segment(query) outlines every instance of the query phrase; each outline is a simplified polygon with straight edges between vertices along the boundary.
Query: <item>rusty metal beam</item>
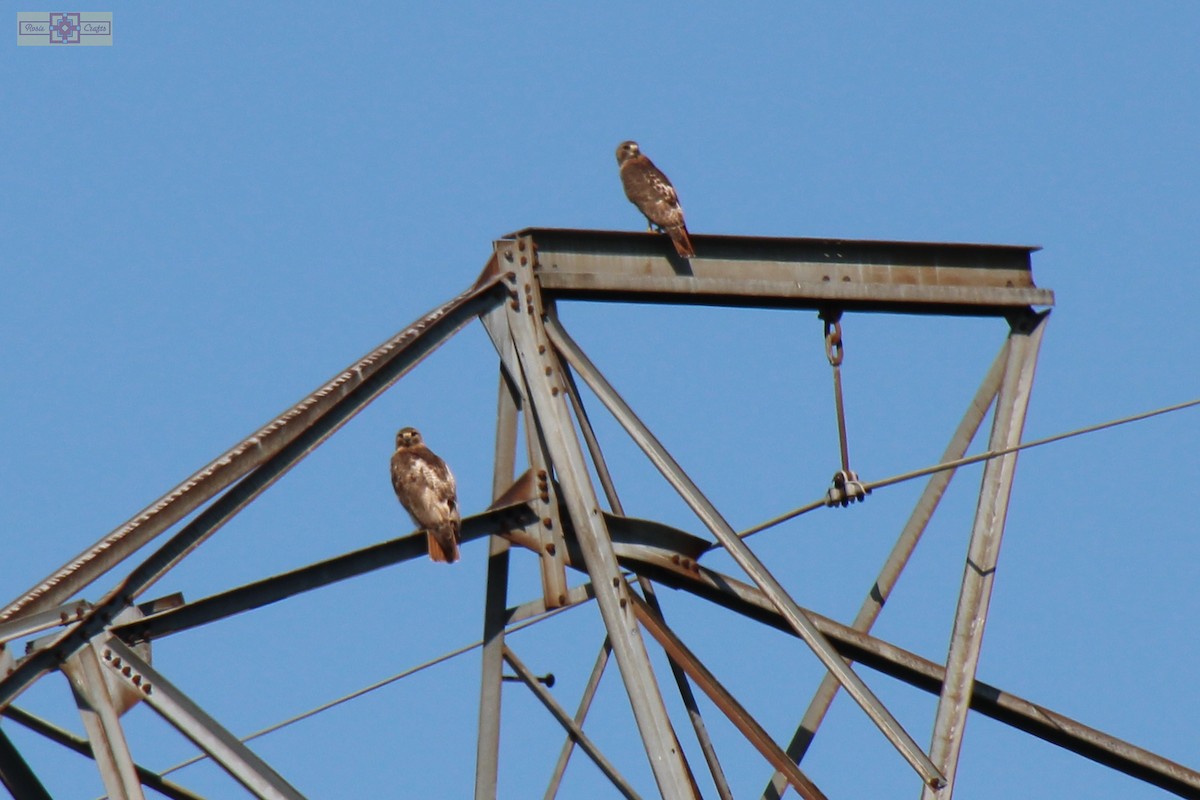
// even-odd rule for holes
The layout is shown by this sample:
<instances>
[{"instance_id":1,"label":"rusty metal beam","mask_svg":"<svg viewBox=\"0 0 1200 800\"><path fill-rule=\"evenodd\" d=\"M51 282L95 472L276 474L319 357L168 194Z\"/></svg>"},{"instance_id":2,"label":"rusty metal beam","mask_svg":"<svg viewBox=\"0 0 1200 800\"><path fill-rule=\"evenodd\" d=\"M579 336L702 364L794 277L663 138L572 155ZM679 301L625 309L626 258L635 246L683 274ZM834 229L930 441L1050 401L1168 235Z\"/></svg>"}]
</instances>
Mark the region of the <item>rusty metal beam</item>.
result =
<instances>
[{"instance_id":1,"label":"rusty metal beam","mask_svg":"<svg viewBox=\"0 0 1200 800\"><path fill-rule=\"evenodd\" d=\"M208 755L248 790L261 800L305 800L301 794L243 743L219 724L120 640L110 639L103 646L105 657L102 662L109 673L141 693L146 703Z\"/></svg>"},{"instance_id":2,"label":"rusty metal beam","mask_svg":"<svg viewBox=\"0 0 1200 800\"><path fill-rule=\"evenodd\" d=\"M118 711L106 683L94 644L81 649L64 663L63 671L69 678L96 764L109 797L113 800L144 800L141 783L120 722Z\"/></svg>"},{"instance_id":3,"label":"rusty metal beam","mask_svg":"<svg viewBox=\"0 0 1200 800\"><path fill-rule=\"evenodd\" d=\"M504 649L504 658L514 670L519 678L536 696L570 735L609 779L622 795L630 800L638 800L640 796L585 733L566 712L547 689L540 684L528 669L506 645Z\"/></svg>"},{"instance_id":4,"label":"rusty metal beam","mask_svg":"<svg viewBox=\"0 0 1200 800\"><path fill-rule=\"evenodd\" d=\"M425 533L419 531L400 538L380 543L242 586L113 628L112 633L127 641L160 638L286 599L295 595L426 555L427 547ZM462 541L466 542L525 523L529 513L523 502L469 516L463 520Z\"/></svg>"},{"instance_id":5,"label":"rusty metal beam","mask_svg":"<svg viewBox=\"0 0 1200 800\"><path fill-rule=\"evenodd\" d=\"M696 796L684 753L679 746L633 612L628 606L628 588L623 581L596 492L590 481L583 451L572 427L563 387L562 368L546 337L540 297L531 271L536 261L529 241L499 242L496 247L502 269L513 269L513 289L519 288L516 313L507 317L541 440L550 458L549 464L562 486L562 496L586 567L595 589L596 598L660 794L670 800ZM556 556L566 559L565 547Z\"/></svg>"},{"instance_id":6,"label":"rusty metal beam","mask_svg":"<svg viewBox=\"0 0 1200 800\"><path fill-rule=\"evenodd\" d=\"M1029 254L1038 248L988 245L692 235L698 256L683 263L671 256L669 243L654 234L586 230L526 229L510 236L530 238L537 249L537 276L543 290L552 298L753 307L822 308L907 313L1003 316L1014 309L1053 305L1053 293L1033 285Z\"/></svg>"},{"instance_id":7,"label":"rusty metal beam","mask_svg":"<svg viewBox=\"0 0 1200 800\"><path fill-rule=\"evenodd\" d=\"M489 540L484 614L480 696L476 762L475 800L493 800L497 795L498 781L503 658L510 559L510 543L501 536L493 535ZM501 367L498 381L497 420L493 476L492 500L498 500L513 483L517 440L519 396Z\"/></svg>"},{"instance_id":8,"label":"rusty metal beam","mask_svg":"<svg viewBox=\"0 0 1200 800\"><path fill-rule=\"evenodd\" d=\"M833 674L881 732L928 786L940 786L943 778L930 759L849 665L840 658L778 581L734 530L647 427L636 415L554 318L546 321L546 329L554 346L579 374L666 479L723 546L738 565L772 601L829 672Z\"/></svg>"},{"instance_id":9,"label":"rusty metal beam","mask_svg":"<svg viewBox=\"0 0 1200 800\"><path fill-rule=\"evenodd\" d=\"M732 800L732 793L714 745L708 732L687 675L678 664L670 659L670 666L676 685L708 767L719 797L723 800ZM623 516L625 512L594 430L570 368L562 365L568 393L577 422L582 433L598 478L614 514ZM652 582L643 577L638 577L638 584L652 610L661 617L662 610L655 594ZM554 317L554 311L552 306L548 312Z\"/></svg>"},{"instance_id":10,"label":"rusty metal beam","mask_svg":"<svg viewBox=\"0 0 1200 800\"><path fill-rule=\"evenodd\" d=\"M674 663L678 664L747 739L768 761L785 774L796 791L807 800L827 800L825 796L774 741L761 726L740 704L666 624L647 602L630 592L639 621L664 649Z\"/></svg>"},{"instance_id":11,"label":"rusty metal beam","mask_svg":"<svg viewBox=\"0 0 1200 800\"><path fill-rule=\"evenodd\" d=\"M611 643L608 637L606 636L584 689L573 720L581 730L612 652ZM575 745L574 737L568 735L561 750L543 800L554 800Z\"/></svg>"},{"instance_id":12,"label":"rusty metal beam","mask_svg":"<svg viewBox=\"0 0 1200 800\"><path fill-rule=\"evenodd\" d=\"M327 390L336 397L328 405L318 404L323 413L316 419L305 418L306 428L287 427L288 435L271 433L271 447L264 441L247 447L246 453L268 452L271 456L251 459L258 466L205 509L127 575L54 644L28 658L0 682L0 709L6 706L36 680L84 646L137 597L378 396L474 316L499 301L499 277L486 269L477 287L429 315L395 339L396 345L377 350L381 364L370 363L369 377ZM129 553L135 545L157 532L177 509L160 516L144 512L92 549L90 558L75 561L10 606L10 613L34 613L61 599L61 594L93 579ZM191 488L174 491L159 503L174 508L172 498L191 497ZM204 478L204 486L211 488L214 478ZM262 430L280 430L269 426Z\"/></svg>"},{"instance_id":13,"label":"rusty metal beam","mask_svg":"<svg viewBox=\"0 0 1200 800\"><path fill-rule=\"evenodd\" d=\"M970 698L971 709L1103 765L1185 798L1200 798L1200 773L1156 754L981 681L974 682ZM732 577L694 564L682 566L657 554L650 560L623 559L622 564L667 586L690 593L791 635L797 634L765 594L753 586ZM936 695L942 690L946 667L809 610L807 614L837 649L840 656Z\"/></svg>"},{"instance_id":14,"label":"rusty metal beam","mask_svg":"<svg viewBox=\"0 0 1200 800\"><path fill-rule=\"evenodd\" d=\"M985 466L947 658L947 674L938 703L930 755L948 781L944 787L925 787L922 791L922 800L948 800L953 796L954 780L985 629L988 610L1018 455L1013 452L988 461ZM989 449L996 450L1013 447L1020 443L1040 345L1048 312L1023 315L1013 318L1003 377L997 398Z\"/></svg>"},{"instance_id":15,"label":"rusty metal beam","mask_svg":"<svg viewBox=\"0 0 1200 800\"><path fill-rule=\"evenodd\" d=\"M303 450L301 457L339 428L354 413L407 372L475 316L501 300L497 289L502 277L491 260L473 287L408 326L229 450L205 466L49 576L25 592L0 611L0 621L48 609L69 599L132 553L241 478L270 461L336 409L348 406L351 412L332 422Z\"/></svg>"},{"instance_id":16,"label":"rusty metal beam","mask_svg":"<svg viewBox=\"0 0 1200 800\"><path fill-rule=\"evenodd\" d=\"M878 576L868 592L852 625L855 630L868 632L878 617L954 475L954 469L932 475ZM961 458L976 435L998 391L1009 344L1007 339L982 382L940 459L943 463ZM799 764L840 688L831 675L826 674L787 747L787 754ZM763 793L764 800L778 800L786 786L783 775L777 771Z\"/></svg>"},{"instance_id":17,"label":"rusty metal beam","mask_svg":"<svg viewBox=\"0 0 1200 800\"><path fill-rule=\"evenodd\" d=\"M15 800L54 800L4 731L0 729L0 783Z\"/></svg>"},{"instance_id":18,"label":"rusty metal beam","mask_svg":"<svg viewBox=\"0 0 1200 800\"><path fill-rule=\"evenodd\" d=\"M88 758L94 758L91 746L87 739L78 736L24 710L13 705L3 711L3 716L48 739ZM136 766L136 770L142 785L152 789L170 800L204 800L204 798L166 779L160 775L142 766ZM24 795L16 794L17 800L24 800Z\"/></svg>"}]
</instances>

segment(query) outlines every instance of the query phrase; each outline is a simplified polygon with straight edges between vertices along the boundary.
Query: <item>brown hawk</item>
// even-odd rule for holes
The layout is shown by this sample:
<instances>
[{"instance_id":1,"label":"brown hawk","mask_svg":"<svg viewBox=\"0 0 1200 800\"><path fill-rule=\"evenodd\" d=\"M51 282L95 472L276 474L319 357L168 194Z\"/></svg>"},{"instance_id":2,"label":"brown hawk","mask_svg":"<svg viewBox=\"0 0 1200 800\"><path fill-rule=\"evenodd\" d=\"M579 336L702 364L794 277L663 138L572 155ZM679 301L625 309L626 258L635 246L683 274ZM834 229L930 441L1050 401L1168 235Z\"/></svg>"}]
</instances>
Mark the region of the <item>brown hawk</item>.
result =
<instances>
[{"instance_id":1,"label":"brown hawk","mask_svg":"<svg viewBox=\"0 0 1200 800\"><path fill-rule=\"evenodd\" d=\"M426 446L419 431L412 427L405 427L396 434L396 449L391 458L391 473L392 483L397 497L416 525L426 531L430 558L436 562L452 563L458 560L461 521L456 494L456 481L446 463Z\"/></svg>"},{"instance_id":2,"label":"brown hawk","mask_svg":"<svg viewBox=\"0 0 1200 800\"><path fill-rule=\"evenodd\" d=\"M625 141L618 146L616 153L621 179L626 196L646 217L651 228L664 232L670 237L679 256L689 258L695 255L684 220L677 193L670 181L640 150L635 141Z\"/></svg>"}]
</instances>

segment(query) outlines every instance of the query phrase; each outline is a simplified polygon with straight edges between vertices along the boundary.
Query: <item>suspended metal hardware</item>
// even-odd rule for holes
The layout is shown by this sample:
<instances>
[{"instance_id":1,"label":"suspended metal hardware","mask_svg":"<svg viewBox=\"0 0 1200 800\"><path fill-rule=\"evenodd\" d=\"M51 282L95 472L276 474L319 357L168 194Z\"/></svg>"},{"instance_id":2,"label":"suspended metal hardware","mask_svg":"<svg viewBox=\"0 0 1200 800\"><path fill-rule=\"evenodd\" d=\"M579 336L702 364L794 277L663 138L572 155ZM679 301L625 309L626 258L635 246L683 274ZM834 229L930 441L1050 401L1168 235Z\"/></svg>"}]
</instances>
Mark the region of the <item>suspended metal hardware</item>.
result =
<instances>
[{"instance_id":1,"label":"suspended metal hardware","mask_svg":"<svg viewBox=\"0 0 1200 800\"><path fill-rule=\"evenodd\" d=\"M871 492L858 478L855 472L848 470L840 470L833 476L831 488L826 493L825 505L831 507L839 505L845 507L855 502L861 502Z\"/></svg>"},{"instance_id":2,"label":"suspended metal hardware","mask_svg":"<svg viewBox=\"0 0 1200 800\"><path fill-rule=\"evenodd\" d=\"M826 495L826 505L831 507L837 505L845 507L854 502L861 502L869 492L850 467L840 368L844 358L844 347L840 319L842 313L840 309L832 310L820 311L819 317L824 323L825 352L832 369L834 393L842 469L833 476L832 485Z\"/></svg>"}]
</instances>

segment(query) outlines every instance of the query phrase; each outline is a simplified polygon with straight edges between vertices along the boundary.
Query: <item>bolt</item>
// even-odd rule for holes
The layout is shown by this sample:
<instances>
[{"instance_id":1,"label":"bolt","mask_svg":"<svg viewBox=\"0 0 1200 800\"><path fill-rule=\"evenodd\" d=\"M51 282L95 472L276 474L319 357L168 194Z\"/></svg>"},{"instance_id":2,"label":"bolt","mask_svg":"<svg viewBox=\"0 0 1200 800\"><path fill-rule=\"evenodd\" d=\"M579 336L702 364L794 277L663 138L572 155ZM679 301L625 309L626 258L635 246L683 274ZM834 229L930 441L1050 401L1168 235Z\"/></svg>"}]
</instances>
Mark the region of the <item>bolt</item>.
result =
<instances>
[{"instance_id":1,"label":"bolt","mask_svg":"<svg viewBox=\"0 0 1200 800\"><path fill-rule=\"evenodd\" d=\"M505 259L510 262L514 261L514 256L511 250L506 250L504 254Z\"/></svg>"},{"instance_id":2,"label":"bolt","mask_svg":"<svg viewBox=\"0 0 1200 800\"><path fill-rule=\"evenodd\" d=\"M553 673L548 673L543 676L534 676L534 680L538 683L542 684L549 688L553 687L556 679ZM519 676L513 675L503 675L502 680L506 682L521 682L522 680Z\"/></svg>"}]
</instances>

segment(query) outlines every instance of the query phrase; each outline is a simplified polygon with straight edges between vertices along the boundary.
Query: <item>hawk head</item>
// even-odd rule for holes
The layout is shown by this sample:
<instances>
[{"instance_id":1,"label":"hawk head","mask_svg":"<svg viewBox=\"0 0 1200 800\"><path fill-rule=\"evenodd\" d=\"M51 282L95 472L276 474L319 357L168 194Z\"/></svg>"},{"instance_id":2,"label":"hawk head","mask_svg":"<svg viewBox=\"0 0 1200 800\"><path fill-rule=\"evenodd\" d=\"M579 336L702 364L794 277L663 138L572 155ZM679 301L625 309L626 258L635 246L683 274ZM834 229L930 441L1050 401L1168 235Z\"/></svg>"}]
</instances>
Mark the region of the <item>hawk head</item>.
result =
<instances>
[{"instance_id":1,"label":"hawk head","mask_svg":"<svg viewBox=\"0 0 1200 800\"><path fill-rule=\"evenodd\" d=\"M635 141L629 140L621 143L617 148L616 153L616 157L619 165L624 163L631 158L640 155L640 150L638 145Z\"/></svg>"},{"instance_id":2,"label":"hawk head","mask_svg":"<svg viewBox=\"0 0 1200 800\"><path fill-rule=\"evenodd\" d=\"M423 442L422 437L419 431L412 427L404 427L396 435L396 448L412 447L421 445Z\"/></svg>"}]
</instances>

